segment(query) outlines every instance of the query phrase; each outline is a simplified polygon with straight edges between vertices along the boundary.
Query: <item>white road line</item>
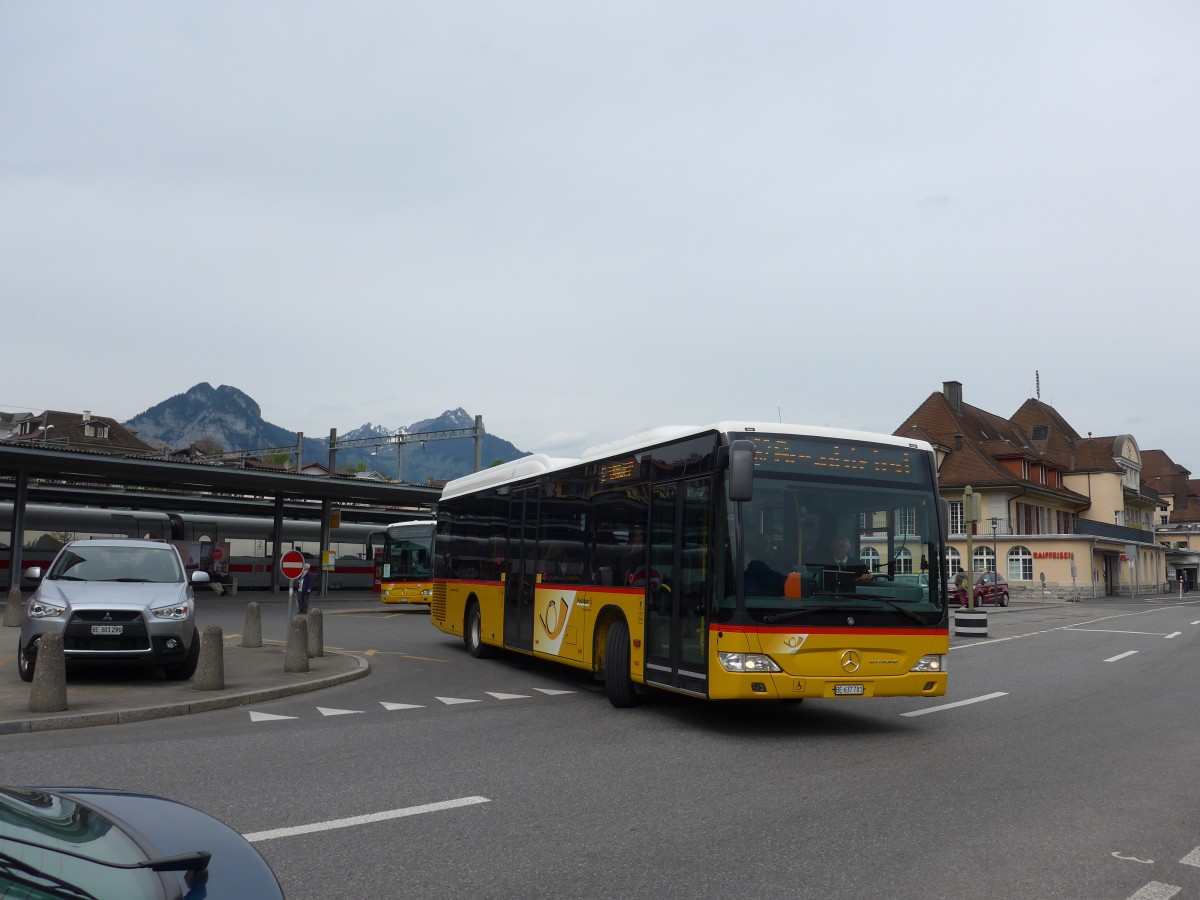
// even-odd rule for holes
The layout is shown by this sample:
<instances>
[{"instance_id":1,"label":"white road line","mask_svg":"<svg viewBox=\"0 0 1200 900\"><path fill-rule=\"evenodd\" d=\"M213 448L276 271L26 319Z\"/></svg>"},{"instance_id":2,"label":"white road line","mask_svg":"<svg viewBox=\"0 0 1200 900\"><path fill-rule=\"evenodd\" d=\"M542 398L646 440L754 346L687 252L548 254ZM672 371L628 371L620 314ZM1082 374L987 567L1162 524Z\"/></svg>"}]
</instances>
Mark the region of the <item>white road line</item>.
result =
<instances>
[{"instance_id":1,"label":"white road line","mask_svg":"<svg viewBox=\"0 0 1200 900\"><path fill-rule=\"evenodd\" d=\"M1140 651L1132 650L1106 659L1105 662L1114 662L1132 656Z\"/></svg>"},{"instance_id":2,"label":"white road line","mask_svg":"<svg viewBox=\"0 0 1200 900\"><path fill-rule=\"evenodd\" d=\"M1177 631L1166 635L1166 639L1171 639L1183 633L1178 631Z\"/></svg>"},{"instance_id":3,"label":"white road line","mask_svg":"<svg viewBox=\"0 0 1200 900\"><path fill-rule=\"evenodd\" d=\"M1200 867L1200 847L1197 847L1179 861L1182 864L1193 866Z\"/></svg>"},{"instance_id":4,"label":"white road line","mask_svg":"<svg viewBox=\"0 0 1200 900\"><path fill-rule=\"evenodd\" d=\"M1155 881L1151 881L1129 897L1128 900L1169 900L1180 892L1183 888Z\"/></svg>"},{"instance_id":5,"label":"white road line","mask_svg":"<svg viewBox=\"0 0 1200 900\"><path fill-rule=\"evenodd\" d=\"M901 716L913 717L960 707L1002 697L1007 696L1007 692L997 692L966 700L958 701L933 707L902 713Z\"/></svg>"},{"instance_id":6,"label":"white road line","mask_svg":"<svg viewBox=\"0 0 1200 900\"><path fill-rule=\"evenodd\" d=\"M1107 629L1087 629L1070 627L1064 630L1075 632L1102 633L1109 633L1150 636L1170 637L1174 635L1160 633Z\"/></svg>"},{"instance_id":7,"label":"white road line","mask_svg":"<svg viewBox=\"0 0 1200 900\"><path fill-rule=\"evenodd\" d=\"M322 716L335 716L357 714L363 714L363 711L337 708L326 708L317 706L317 710L321 713Z\"/></svg>"},{"instance_id":8,"label":"white road line","mask_svg":"<svg viewBox=\"0 0 1200 900\"><path fill-rule=\"evenodd\" d=\"M473 796L458 799L340 819L304 825L250 833L242 836L249 842L256 842L363 825L400 818L490 802L489 798Z\"/></svg>"}]
</instances>

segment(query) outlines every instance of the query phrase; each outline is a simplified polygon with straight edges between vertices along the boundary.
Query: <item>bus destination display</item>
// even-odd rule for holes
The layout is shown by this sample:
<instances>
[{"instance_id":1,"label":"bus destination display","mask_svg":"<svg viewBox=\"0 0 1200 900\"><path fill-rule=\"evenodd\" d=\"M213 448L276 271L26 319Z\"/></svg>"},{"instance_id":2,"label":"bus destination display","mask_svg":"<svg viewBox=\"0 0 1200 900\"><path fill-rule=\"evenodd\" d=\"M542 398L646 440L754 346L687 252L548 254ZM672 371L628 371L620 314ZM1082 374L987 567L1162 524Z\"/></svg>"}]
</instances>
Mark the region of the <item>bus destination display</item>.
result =
<instances>
[{"instance_id":1,"label":"bus destination display","mask_svg":"<svg viewBox=\"0 0 1200 900\"><path fill-rule=\"evenodd\" d=\"M785 435L748 433L737 437L751 440L755 445L754 468L760 471L919 482L927 481L926 466L919 451L891 445L858 443L836 440L823 440Z\"/></svg>"}]
</instances>

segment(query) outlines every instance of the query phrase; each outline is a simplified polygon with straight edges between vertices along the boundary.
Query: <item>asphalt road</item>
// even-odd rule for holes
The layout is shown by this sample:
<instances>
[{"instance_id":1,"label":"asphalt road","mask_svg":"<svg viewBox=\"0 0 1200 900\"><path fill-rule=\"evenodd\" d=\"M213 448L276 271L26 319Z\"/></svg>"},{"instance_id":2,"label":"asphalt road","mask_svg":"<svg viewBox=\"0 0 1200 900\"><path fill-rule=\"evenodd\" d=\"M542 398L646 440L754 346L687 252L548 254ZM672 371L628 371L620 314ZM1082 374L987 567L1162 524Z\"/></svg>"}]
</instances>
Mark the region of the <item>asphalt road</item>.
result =
<instances>
[{"instance_id":1,"label":"asphalt road","mask_svg":"<svg viewBox=\"0 0 1200 900\"><path fill-rule=\"evenodd\" d=\"M637 710L615 710L585 674L515 656L473 661L421 611L389 610L325 616L326 645L370 655L372 675L347 685L255 706L127 725L7 736L0 740L0 780L10 783L94 784L161 794L196 805L250 836L275 869L289 897L509 897L1086 898L1090 900L1200 900L1200 781L1195 777L1200 728L1194 691L1200 680L1200 602L1107 602L1007 611L989 639L952 639L950 692L944 699L809 701L801 705L715 705L661 695ZM227 630L237 628L239 607L229 602L206 612Z\"/></svg>"}]
</instances>

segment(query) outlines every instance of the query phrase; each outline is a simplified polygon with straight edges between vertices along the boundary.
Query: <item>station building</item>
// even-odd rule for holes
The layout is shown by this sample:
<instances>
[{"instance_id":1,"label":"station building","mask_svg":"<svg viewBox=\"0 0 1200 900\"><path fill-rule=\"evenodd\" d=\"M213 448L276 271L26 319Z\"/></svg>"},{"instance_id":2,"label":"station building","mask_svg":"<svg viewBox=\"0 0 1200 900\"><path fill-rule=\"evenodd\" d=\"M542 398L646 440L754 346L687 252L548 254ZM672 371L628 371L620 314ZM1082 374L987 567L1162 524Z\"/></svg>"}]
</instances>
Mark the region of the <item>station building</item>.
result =
<instances>
[{"instance_id":1,"label":"station building","mask_svg":"<svg viewBox=\"0 0 1200 900\"><path fill-rule=\"evenodd\" d=\"M1161 450L1142 451L1133 435L1081 436L1054 408L1038 399L1028 399L1008 418L966 404L961 382L947 381L940 392L932 393L894 433L928 441L936 450L940 493L950 505L949 571L995 571L1007 579L1013 599L1081 599L1118 595L1133 596L1174 590L1186 572L1194 586L1200 557L1200 484L1193 480ZM966 488L981 496L982 519L970 524L963 519Z\"/></svg>"}]
</instances>

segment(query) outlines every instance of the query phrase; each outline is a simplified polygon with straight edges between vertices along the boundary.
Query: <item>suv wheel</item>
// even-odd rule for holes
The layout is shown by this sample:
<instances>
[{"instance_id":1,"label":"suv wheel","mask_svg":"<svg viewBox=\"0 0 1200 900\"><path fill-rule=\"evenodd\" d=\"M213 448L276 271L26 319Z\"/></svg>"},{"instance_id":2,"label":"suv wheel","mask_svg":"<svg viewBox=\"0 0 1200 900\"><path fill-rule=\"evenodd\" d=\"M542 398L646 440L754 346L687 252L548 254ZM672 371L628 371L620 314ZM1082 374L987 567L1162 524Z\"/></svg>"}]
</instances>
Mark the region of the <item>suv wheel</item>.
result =
<instances>
[{"instance_id":1,"label":"suv wheel","mask_svg":"<svg viewBox=\"0 0 1200 900\"><path fill-rule=\"evenodd\" d=\"M33 678L35 663L35 658L27 649L23 644L19 644L17 663L18 673L22 681L27 682L32 682Z\"/></svg>"},{"instance_id":2,"label":"suv wheel","mask_svg":"<svg viewBox=\"0 0 1200 900\"><path fill-rule=\"evenodd\" d=\"M200 647L200 638L197 630L193 629L191 645L186 657L180 664L164 667L164 672L169 680L186 680L192 677L197 667Z\"/></svg>"}]
</instances>

